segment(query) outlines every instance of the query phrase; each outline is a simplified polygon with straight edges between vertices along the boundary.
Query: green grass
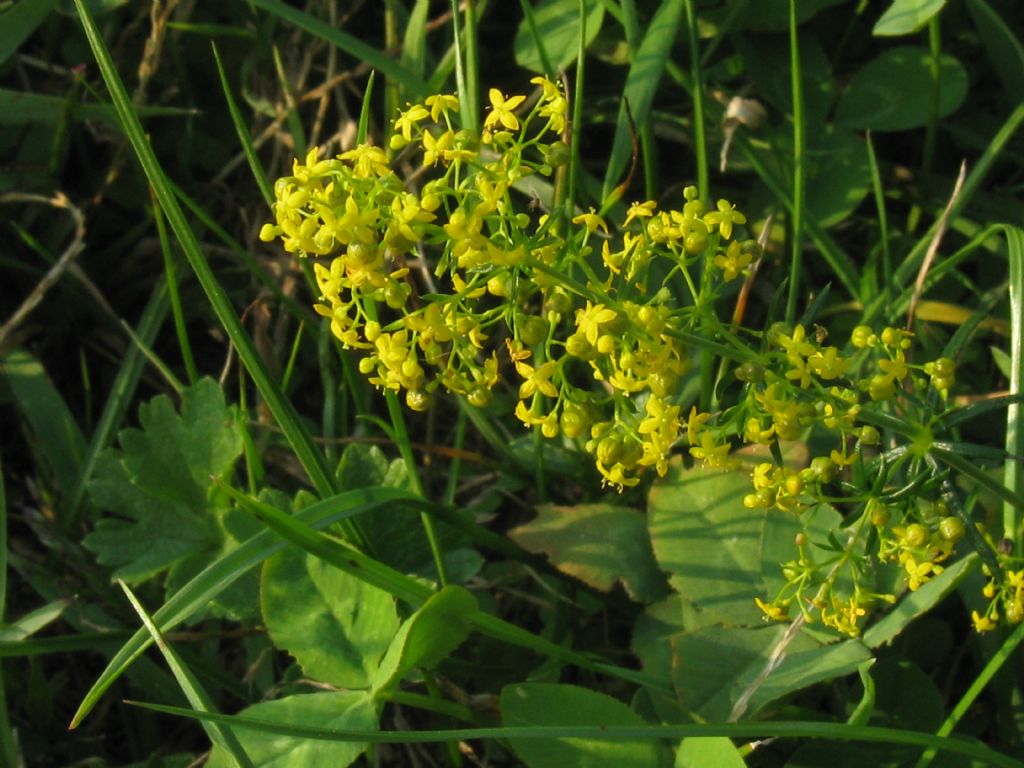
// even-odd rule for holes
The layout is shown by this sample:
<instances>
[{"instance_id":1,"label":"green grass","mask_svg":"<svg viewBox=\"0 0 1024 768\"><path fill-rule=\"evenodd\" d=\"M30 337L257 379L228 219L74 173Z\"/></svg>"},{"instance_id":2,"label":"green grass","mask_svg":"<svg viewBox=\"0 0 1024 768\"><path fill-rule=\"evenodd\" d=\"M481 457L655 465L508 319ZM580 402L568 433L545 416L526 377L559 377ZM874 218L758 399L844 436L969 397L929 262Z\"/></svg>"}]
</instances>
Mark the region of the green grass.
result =
<instances>
[{"instance_id":1,"label":"green grass","mask_svg":"<svg viewBox=\"0 0 1024 768\"><path fill-rule=\"evenodd\" d=\"M1024 15L1010 2L839 4L541 0L341 5L268 1L183 5L153 30L148 3L0 3L0 224L10 245L0 257L0 360L0 512L0 761L7 765L188 765L211 749L210 766L261 766L276 758L358 765L407 765L413 750L435 765L577 765L586 755L610 765L831 765L848 754L883 765L1022 765L1020 627L1013 624L1023 545L1024 212L1020 181ZM400 311L363 293L358 323L379 321L387 334L436 305L484 319L482 349L457 346L471 326L457 326L441 368L478 372L493 347L500 369L487 401L437 386L422 414L405 407L405 391L378 391L359 370L368 350L345 349L314 305L332 302L312 263L258 238L309 143L330 158L363 142L385 147L397 190L418 196L445 168L423 168L416 148L388 147L395 113L436 93L458 93L452 140L474 157L449 178L415 248L390 238L387 269L409 268L414 295ZM566 154L541 172L513 175L501 204L483 215L490 244L525 246L519 262L460 268L468 287L451 289L450 265L461 259L443 225L485 197L475 186L502 145L479 137L491 108L489 89L526 96L521 121L541 95L529 80L544 72L568 99L567 127L540 146L527 134L517 168ZM701 219L708 241L667 260L653 236L649 264L622 278L601 257L623 246L622 220L635 202L681 211L691 184L711 212L722 198L744 213L736 244L763 236L763 256L726 281L724 228ZM665 479L650 466L635 487L609 488L597 471L630 459L593 415L606 408L646 444L676 418ZM555 361L558 398L543 388L522 398L532 414L563 407L557 439L512 416L526 375L508 357L543 319L528 369ZM608 374L636 345L687 352L662 399L648 382L628 393ZM768 461L773 493L835 447L849 466L799 477L799 512L745 502L756 463ZM564 352L576 323L597 303L613 310L589 359ZM739 468L703 469L686 435L692 407L693 431L730 443ZM722 172L723 117L731 97L758 100L766 119L737 128ZM847 342L856 326L913 328L904 356L897 341L859 350ZM844 356L843 373L801 380L801 343ZM841 441L826 423L849 405L831 385L849 379L861 400ZM802 420L793 433L764 406L772 380ZM908 368L891 394L872 400L877 359ZM585 392L587 428L567 438L566 393ZM639 325L631 303L670 307L666 329ZM956 363L948 398L928 383L938 357ZM847 636L821 623L852 605L865 609ZM519 302L472 291L507 273ZM992 577L1000 626L978 634ZM790 622L765 624L754 598L788 608ZM572 219L593 209L610 228L589 234ZM370 185L336 181L340 191L367 201ZM752 416L765 446L741 450ZM66 194L81 222L52 208ZM647 410L663 399L678 415ZM953 195L961 158L968 173Z\"/></svg>"}]
</instances>

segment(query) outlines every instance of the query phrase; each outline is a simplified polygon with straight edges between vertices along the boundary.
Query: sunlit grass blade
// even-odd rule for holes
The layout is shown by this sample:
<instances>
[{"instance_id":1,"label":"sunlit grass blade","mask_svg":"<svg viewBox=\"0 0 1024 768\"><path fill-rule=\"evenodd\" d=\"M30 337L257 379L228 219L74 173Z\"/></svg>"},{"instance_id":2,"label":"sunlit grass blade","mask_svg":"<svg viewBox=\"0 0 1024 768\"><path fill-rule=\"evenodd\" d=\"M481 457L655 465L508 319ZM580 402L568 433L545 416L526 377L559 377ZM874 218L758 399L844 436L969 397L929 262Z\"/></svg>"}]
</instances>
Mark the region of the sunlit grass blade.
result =
<instances>
[{"instance_id":1,"label":"sunlit grass blade","mask_svg":"<svg viewBox=\"0 0 1024 768\"><path fill-rule=\"evenodd\" d=\"M791 84L793 107L793 180L792 195L793 205L790 218L790 236L792 243L788 291L785 316L787 322L792 323L796 316L802 281L803 224L804 218L806 165L805 128L805 118L803 112L803 88L797 27L796 8L796 0L789 0L790 16L789 33Z\"/></svg>"},{"instance_id":2,"label":"sunlit grass blade","mask_svg":"<svg viewBox=\"0 0 1024 768\"><path fill-rule=\"evenodd\" d=\"M776 721L675 725L615 726L537 726L390 731L355 731L291 725L220 714L204 713L172 706L132 701L133 705L159 712L195 719L205 719L258 729L292 737L330 741L359 741L394 744L433 743L451 740L464 741L479 739L571 739L603 741L662 740L678 740L683 738L720 736L745 740L773 738L803 738L905 745L934 748L946 752L963 755L1000 768L1023 768L1024 763L978 742L957 738L944 738L916 731L874 726L855 726L844 723Z\"/></svg>"},{"instance_id":3,"label":"sunlit grass blade","mask_svg":"<svg viewBox=\"0 0 1024 768\"><path fill-rule=\"evenodd\" d=\"M399 63L366 43L279 0L252 0L252 4L313 35L343 50L358 61L363 61L389 78L400 83L411 98L419 99L429 95L429 89L426 83Z\"/></svg>"},{"instance_id":4,"label":"sunlit grass blade","mask_svg":"<svg viewBox=\"0 0 1024 768\"><path fill-rule=\"evenodd\" d=\"M318 450L290 402L285 397L265 366L248 334L242 326L230 301L211 270L188 223L179 207L167 178L148 141L107 48L83 0L75 0L84 29L122 125L162 208L189 262L221 323L286 438L319 494L325 497L334 493L334 480L322 453Z\"/></svg>"},{"instance_id":5,"label":"sunlit grass blade","mask_svg":"<svg viewBox=\"0 0 1024 768\"><path fill-rule=\"evenodd\" d=\"M1024 624L1019 624L1014 631L991 658L947 716L936 733L940 737L948 737L959 722L965 715L988 684L1003 667L1024 639ZM929 747L913 768L925 768L930 765L936 754L937 747Z\"/></svg>"},{"instance_id":6,"label":"sunlit grass blade","mask_svg":"<svg viewBox=\"0 0 1024 768\"><path fill-rule=\"evenodd\" d=\"M207 713L215 713L216 709L212 701L197 678L179 656L172 646L168 644L148 613L125 582L119 580L118 582L144 626L159 649L186 698L195 711ZM242 768L255 768L230 726L223 723L204 721L203 726L212 743L219 745L234 759L236 765Z\"/></svg>"},{"instance_id":7,"label":"sunlit grass blade","mask_svg":"<svg viewBox=\"0 0 1024 768\"><path fill-rule=\"evenodd\" d=\"M1015 227L1007 227L1005 231L1008 248L1009 270L1009 296L1011 329L1010 352L1011 370L1009 392L1011 397L1020 396L1024 388L1024 231ZM1019 402L1013 402L1007 410L1005 448L1010 457L1024 457L1024 410ZM1004 505L1003 534L1014 542L1016 552L1020 552L1024 546L1024 527L1020 523L1023 510L1013 508L1008 502ZM1024 463L1009 457L1005 462L1003 482L1008 491L1018 496L1024 495Z\"/></svg>"},{"instance_id":8,"label":"sunlit grass blade","mask_svg":"<svg viewBox=\"0 0 1024 768\"><path fill-rule=\"evenodd\" d=\"M384 590L415 608L420 606L435 593L428 586L391 568L312 528L303 522L226 486L221 487L244 509L257 517L269 528L288 541L331 565L372 585ZM478 611L470 621L477 630L491 637L577 666L636 683L666 689L666 683L642 673L605 663L572 651L500 619Z\"/></svg>"},{"instance_id":9,"label":"sunlit grass blade","mask_svg":"<svg viewBox=\"0 0 1024 768\"><path fill-rule=\"evenodd\" d=\"M156 625L164 633L194 614L246 573L281 549L285 544L275 532L263 531L214 561L167 600L152 616ZM348 519L385 505L395 503L414 506L423 502L408 492L390 488L376 487L345 492L311 505L296 514L295 518L316 529ZM69 726L74 729L94 707L102 695L151 644L151 637L141 628L117 652L83 699Z\"/></svg>"},{"instance_id":10,"label":"sunlit grass blade","mask_svg":"<svg viewBox=\"0 0 1024 768\"><path fill-rule=\"evenodd\" d=\"M167 287L172 316L180 350L190 385L194 385L200 378L188 336L181 304L176 265L164 216L159 205L154 202L153 217L157 227L158 236L164 263L165 283ZM152 341L143 343L151 345Z\"/></svg>"},{"instance_id":11,"label":"sunlit grass blade","mask_svg":"<svg viewBox=\"0 0 1024 768\"><path fill-rule=\"evenodd\" d=\"M211 43L214 58L223 92L231 120L254 178L269 209L274 199L273 188L260 162L247 127L231 91L230 85L217 47L215 43Z\"/></svg>"},{"instance_id":12,"label":"sunlit grass blade","mask_svg":"<svg viewBox=\"0 0 1024 768\"><path fill-rule=\"evenodd\" d=\"M602 188L602 205L606 204L630 159L632 142L630 124L625 111L627 100L635 124L639 125L648 122L655 94L661 81L672 47L684 18L684 6L674 1L659 5L631 65L622 94L623 102L620 107L613 143ZM703 195L707 190L701 189Z\"/></svg>"},{"instance_id":13,"label":"sunlit grass blade","mask_svg":"<svg viewBox=\"0 0 1024 768\"><path fill-rule=\"evenodd\" d=\"M65 514L65 527L70 530L77 521L89 482L99 453L111 444L115 433L125 416L139 382L146 360L138 346L132 344L126 351L86 450L68 498ZM136 338L140 339L147 345L152 345L169 309L169 297L166 282L160 279L155 287L134 331Z\"/></svg>"}]
</instances>

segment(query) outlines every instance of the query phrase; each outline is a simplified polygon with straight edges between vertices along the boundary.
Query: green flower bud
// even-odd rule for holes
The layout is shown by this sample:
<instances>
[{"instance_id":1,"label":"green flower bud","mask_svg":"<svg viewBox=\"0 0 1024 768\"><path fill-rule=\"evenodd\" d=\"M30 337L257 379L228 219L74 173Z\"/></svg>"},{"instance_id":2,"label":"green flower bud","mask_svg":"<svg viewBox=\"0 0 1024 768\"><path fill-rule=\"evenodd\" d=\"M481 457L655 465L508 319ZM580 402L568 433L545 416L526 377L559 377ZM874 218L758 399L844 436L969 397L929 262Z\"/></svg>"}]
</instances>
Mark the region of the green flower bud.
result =
<instances>
[{"instance_id":1,"label":"green flower bud","mask_svg":"<svg viewBox=\"0 0 1024 768\"><path fill-rule=\"evenodd\" d=\"M958 517L952 516L948 516L941 519L939 523L939 535L943 540L954 544L959 541L964 537L966 532L964 522Z\"/></svg>"}]
</instances>

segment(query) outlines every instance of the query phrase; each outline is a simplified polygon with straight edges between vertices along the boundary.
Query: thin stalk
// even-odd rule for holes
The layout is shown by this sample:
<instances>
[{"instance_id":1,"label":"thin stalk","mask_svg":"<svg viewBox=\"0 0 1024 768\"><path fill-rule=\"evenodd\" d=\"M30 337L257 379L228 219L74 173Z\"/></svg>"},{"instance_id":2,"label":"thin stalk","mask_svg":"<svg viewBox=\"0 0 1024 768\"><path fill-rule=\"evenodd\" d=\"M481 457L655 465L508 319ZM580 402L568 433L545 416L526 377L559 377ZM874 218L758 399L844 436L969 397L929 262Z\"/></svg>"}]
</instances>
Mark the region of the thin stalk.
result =
<instances>
[{"instance_id":1,"label":"thin stalk","mask_svg":"<svg viewBox=\"0 0 1024 768\"><path fill-rule=\"evenodd\" d=\"M577 201L576 196L580 165L579 148L582 129L582 110L584 89L586 17L586 12L584 0L579 0L579 32L577 58L572 109L571 128L571 147L566 200L566 210L561 211L562 215L566 221L572 218Z\"/></svg>"},{"instance_id":2,"label":"thin stalk","mask_svg":"<svg viewBox=\"0 0 1024 768\"><path fill-rule=\"evenodd\" d=\"M791 80L793 104L793 136L794 148L793 207L791 217L791 227L792 249L788 293L786 308L786 322L791 323L795 320L800 293L805 185L805 162L804 111L802 80L796 18L796 0L790 0L790 28Z\"/></svg>"},{"instance_id":3,"label":"thin stalk","mask_svg":"<svg viewBox=\"0 0 1024 768\"><path fill-rule=\"evenodd\" d=\"M884 193L878 164L870 132L867 133L866 144L878 219L882 262L881 289L878 295L882 295L885 305L890 306L894 287L891 255L889 241Z\"/></svg>"},{"instance_id":4,"label":"thin stalk","mask_svg":"<svg viewBox=\"0 0 1024 768\"><path fill-rule=\"evenodd\" d=\"M958 723L967 712L987 685L1003 666L1024 639L1024 624L1019 624L989 661L951 711L936 733L936 737L948 737ZM937 753L937 747L928 747L913 768L926 768L932 761Z\"/></svg>"},{"instance_id":5,"label":"thin stalk","mask_svg":"<svg viewBox=\"0 0 1024 768\"><path fill-rule=\"evenodd\" d=\"M181 353L190 385L194 385L198 381L199 375L185 325L179 290L175 264L166 224L161 208L154 198L153 214L156 225L164 263L164 268L173 321Z\"/></svg>"},{"instance_id":6,"label":"thin stalk","mask_svg":"<svg viewBox=\"0 0 1024 768\"><path fill-rule=\"evenodd\" d=\"M703 105L701 64L699 52L699 41L696 18L692 0L685 0L691 64L691 75L693 86L694 136L697 171L698 188L701 199L710 201L709 171L706 148L705 123Z\"/></svg>"},{"instance_id":7,"label":"thin stalk","mask_svg":"<svg viewBox=\"0 0 1024 768\"><path fill-rule=\"evenodd\" d=\"M934 158L941 93L941 37L939 23L940 14L936 14L929 20L928 27L929 48L930 50L929 69L932 79L932 87L930 95L928 117L922 151L921 167L922 175L926 177L931 171ZM908 215L907 231L913 233L919 224L923 209L920 204L914 204Z\"/></svg>"}]
</instances>

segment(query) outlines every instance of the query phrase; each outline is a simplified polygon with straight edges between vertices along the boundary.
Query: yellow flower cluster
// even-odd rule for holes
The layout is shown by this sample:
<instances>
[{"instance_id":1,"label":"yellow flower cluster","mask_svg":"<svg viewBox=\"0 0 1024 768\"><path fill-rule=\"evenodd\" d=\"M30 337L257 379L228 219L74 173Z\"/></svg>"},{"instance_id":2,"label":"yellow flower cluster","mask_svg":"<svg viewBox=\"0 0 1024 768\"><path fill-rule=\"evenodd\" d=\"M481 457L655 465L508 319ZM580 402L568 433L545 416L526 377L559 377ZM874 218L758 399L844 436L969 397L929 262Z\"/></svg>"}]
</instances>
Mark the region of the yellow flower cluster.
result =
<instances>
[{"instance_id":1,"label":"yellow flower cluster","mask_svg":"<svg viewBox=\"0 0 1024 768\"><path fill-rule=\"evenodd\" d=\"M569 107L560 85L538 76L536 100L492 89L481 135L454 126L460 103L455 95L436 95L400 111L386 145L406 161L419 155L425 181L418 189L399 179L385 150L365 144L326 160L314 149L275 185L274 221L261 229L262 240L281 239L287 252L317 259L313 266L320 295L316 310L330 320L332 332L348 348L365 351L358 367L375 386L403 392L410 408L424 410L438 387L466 398L473 405L486 407L506 365L518 376L517 419L551 437L579 438L606 482L619 489L636 484L646 468L665 474L669 455L681 432L680 405L672 401L691 362L679 335L693 331L701 317L669 290L670 279L689 285L693 306L709 307L721 286L742 274L761 253L755 243L729 240L746 218L724 199L708 211L693 187L686 189L680 210L659 210L653 200L630 205L617 236L594 209L576 215L515 204L516 187L529 175L551 175L569 160L569 147L561 141ZM730 444L707 433L690 452L711 464L723 462ZM698 289L689 270L704 262L712 266Z\"/></svg>"}]
</instances>

